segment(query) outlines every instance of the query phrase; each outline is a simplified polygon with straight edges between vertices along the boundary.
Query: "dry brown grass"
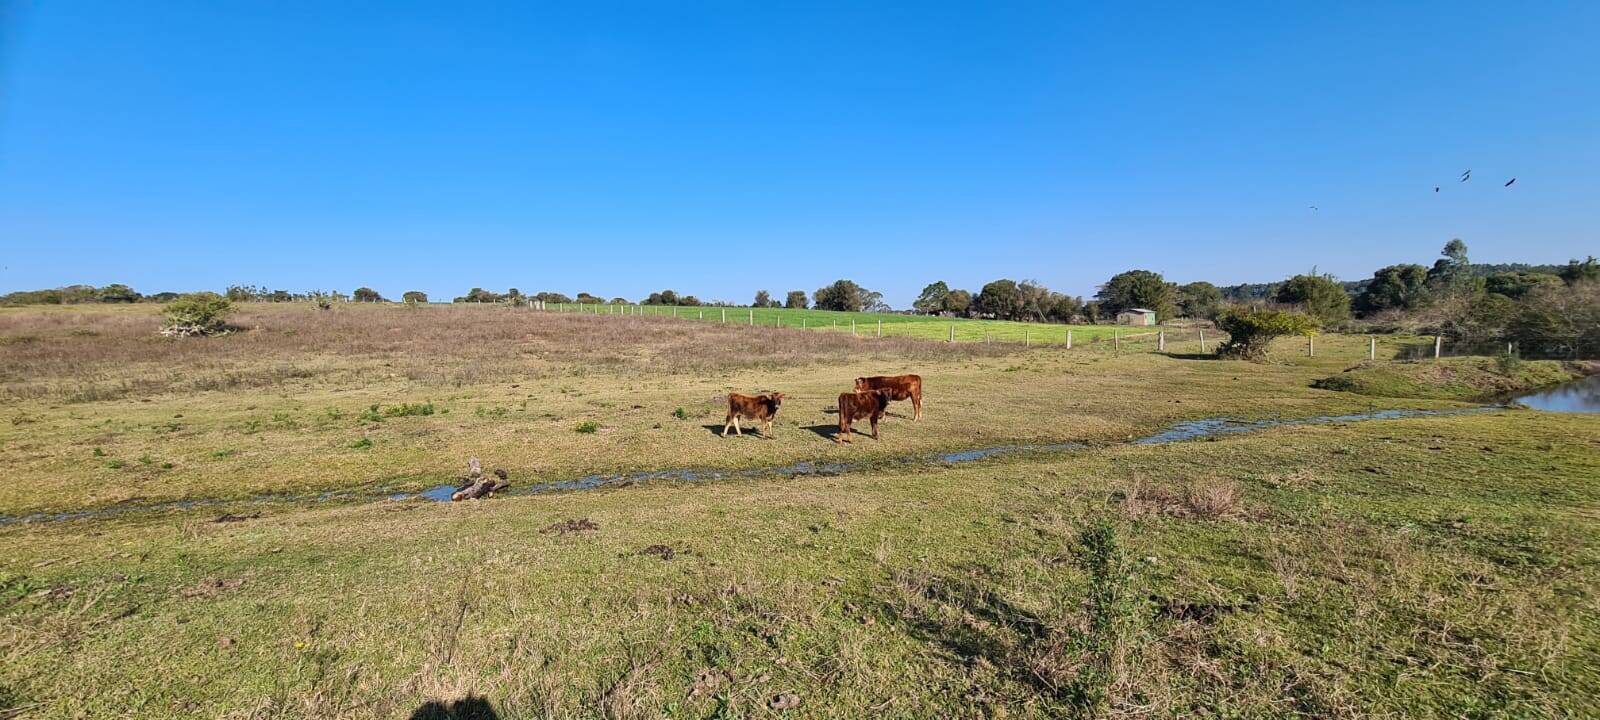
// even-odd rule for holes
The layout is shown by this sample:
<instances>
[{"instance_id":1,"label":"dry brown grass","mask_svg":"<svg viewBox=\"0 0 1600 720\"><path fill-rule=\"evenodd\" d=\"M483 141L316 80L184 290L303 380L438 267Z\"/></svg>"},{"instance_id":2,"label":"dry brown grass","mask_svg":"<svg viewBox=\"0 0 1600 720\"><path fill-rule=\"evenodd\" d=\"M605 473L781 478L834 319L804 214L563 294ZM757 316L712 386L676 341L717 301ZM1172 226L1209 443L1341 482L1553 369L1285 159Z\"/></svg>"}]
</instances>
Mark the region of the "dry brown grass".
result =
<instances>
[{"instance_id":1,"label":"dry brown grass","mask_svg":"<svg viewBox=\"0 0 1600 720\"><path fill-rule=\"evenodd\" d=\"M1239 483L1230 480L1207 477L1194 479L1177 486L1152 482L1137 475L1118 494L1120 509L1125 516L1131 518L1162 516L1213 520L1238 518L1243 512Z\"/></svg>"},{"instance_id":2,"label":"dry brown grass","mask_svg":"<svg viewBox=\"0 0 1600 720\"><path fill-rule=\"evenodd\" d=\"M859 338L844 334L673 320L669 318L545 313L495 306L354 306L325 311L301 305L242 305L229 321L237 331L221 337L172 339L158 336L160 320L156 308L28 308L0 312L0 393L11 399L42 398L72 402L105 400L172 392L272 387L292 381L316 378L341 383L400 376L425 386L462 386L538 374L565 375L596 370L648 369L652 374L693 374L759 367L790 367L869 355L926 360L1003 355L1017 350L1006 345L950 344L907 338Z\"/></svg>"}]
</instances>

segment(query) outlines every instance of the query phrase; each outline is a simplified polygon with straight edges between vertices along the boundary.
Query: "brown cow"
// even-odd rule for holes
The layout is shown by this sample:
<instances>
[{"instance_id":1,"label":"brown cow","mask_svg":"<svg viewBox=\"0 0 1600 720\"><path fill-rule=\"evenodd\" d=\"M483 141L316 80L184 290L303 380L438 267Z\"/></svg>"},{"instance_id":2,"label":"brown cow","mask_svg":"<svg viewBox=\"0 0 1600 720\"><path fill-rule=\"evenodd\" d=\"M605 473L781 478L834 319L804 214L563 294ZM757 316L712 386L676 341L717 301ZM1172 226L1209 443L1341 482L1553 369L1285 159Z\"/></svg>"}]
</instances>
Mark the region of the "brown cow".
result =
<instances>
[{"instance_id":1,"label":"brown cow","mask_svg":"<svg viewBox=\"0 0 1600 720\"><path fill-rule=\"evenodd\" d=\"M885 412L892 397L890 391L883 389L861 390L841 394L838 399L839 431L835 438L836 442L850 443L852 434L851 423L855 420L865 418L869 419L871 427L871 438L879 439L878 424Z\"/></svg>"},{"instance_id":2,"label":"brown cow","mask_svg":"<svg viewBox=\"0 0 1600 720\"><path fill-rule=\"evenodd\" d=\"M725 438L730 424L737 435L743 436L738 422L742 418L762 422L762 434L770 440L772 419L778 411L784 396L780 391L756 396L733 393L728 394L728 411L721 435Z\"/></svg>"},{"instance_id":3,"label":"brown cow","mask_svg":"<svg viewBox=\"0 0 1600 720\"><path fill-rule=\"evenodd\" d=\"M888 390L892 400L911 400L914 410L914 420L920 420L922 399L922 378L914 373L908 375L863 377L855 379L855 390L860 391L879 389Z\"/></svg>"}]
</instances>

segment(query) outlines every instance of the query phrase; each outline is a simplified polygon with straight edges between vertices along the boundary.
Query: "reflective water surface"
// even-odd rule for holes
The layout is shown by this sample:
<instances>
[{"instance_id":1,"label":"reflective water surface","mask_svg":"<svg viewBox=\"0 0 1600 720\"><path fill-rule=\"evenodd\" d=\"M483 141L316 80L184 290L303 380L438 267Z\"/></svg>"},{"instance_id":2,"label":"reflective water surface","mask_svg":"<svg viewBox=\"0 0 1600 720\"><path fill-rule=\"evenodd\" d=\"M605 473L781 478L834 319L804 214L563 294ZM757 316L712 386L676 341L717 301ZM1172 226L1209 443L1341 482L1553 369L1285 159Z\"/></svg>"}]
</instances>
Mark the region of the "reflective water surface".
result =
<instances>
[{"instance_id":1,"label":"reflective water surface","mask_svg":"<svg viewBox=\"0 0 1600 720\"><path fill-rule=\"evenodd\" d=\"M1515 402L1532 409L1555 412L1600 413L1600 374L1587 378L1562 384L1555 387L1515 398Z\"/></svg>"}]
</instances>

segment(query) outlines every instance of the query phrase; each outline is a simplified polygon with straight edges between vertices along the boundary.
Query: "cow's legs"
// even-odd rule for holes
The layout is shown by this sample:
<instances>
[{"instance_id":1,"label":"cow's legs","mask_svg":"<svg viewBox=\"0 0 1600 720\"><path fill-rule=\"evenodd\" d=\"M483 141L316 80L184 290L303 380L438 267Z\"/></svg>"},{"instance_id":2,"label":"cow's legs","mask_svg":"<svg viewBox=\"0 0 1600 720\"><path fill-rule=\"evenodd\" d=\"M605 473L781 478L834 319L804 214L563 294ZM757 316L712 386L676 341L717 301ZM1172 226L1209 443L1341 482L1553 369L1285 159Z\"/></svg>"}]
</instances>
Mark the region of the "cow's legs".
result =
<instances>
[{"instance_id":1,"label":"cow's legs","mask_svg":"<svg viewBox=\"0 0 1600 720\"><path fill-rule=\"evenodd\" d=\"M736 414L733 418L733 424L736 436L742 437L742 432L740 426L740 416Z\"/></svg>"},{"instance_id":2,"label":"cow's legs","mask_svg":"<svg viewBox=\"0 0 1600 720\"><path fill-rule=\"evenodd\" d=\"M921 397L920 392L912 395L911 399L914 407L914 421L919 421L922 414L921 403Z\"/></svg>"},{"instance_id":3,"label":"cow's legs","mask_svg":"<svg viewBox=\"0 0 1600 720\"><path fill-rule=\"evenodd\" d=\"M879 419L876 415L870 419L871 429L871 437L875 440L879 439L878 425Z\"/></svg>"},{"instance_id":4,"label":"cow's legs","mask_svg":"<svg viewBox=\"0 0 1600 720\"><path fill-rule=\"evenodd\" d=\"M764 436L768 439L772 439L772 421L769 419L764 423L762 432Z\"/></svg>"},{"instance_id":5,"label":"cow's legs","mask_svg":"<svg viewBox=\"0 0 1600 720\"><path fill-rule=\"evenodd\" d=\"M837 442L849 443L851 441L849 437L851 432L850 423L842 417L839 424L839 432L836 438Z\"/></svg>"},{"instance_id":6,"label":"cow's legs","mask_svg":"<svg viewBox=\"0 0 1600 720\"><path fill-rule=\"evenodd\" d=\"M734 416L730 413L725 420L725 424L720 436L726 437L729 429L734 420Z\"/></svg>"}]
</instances>

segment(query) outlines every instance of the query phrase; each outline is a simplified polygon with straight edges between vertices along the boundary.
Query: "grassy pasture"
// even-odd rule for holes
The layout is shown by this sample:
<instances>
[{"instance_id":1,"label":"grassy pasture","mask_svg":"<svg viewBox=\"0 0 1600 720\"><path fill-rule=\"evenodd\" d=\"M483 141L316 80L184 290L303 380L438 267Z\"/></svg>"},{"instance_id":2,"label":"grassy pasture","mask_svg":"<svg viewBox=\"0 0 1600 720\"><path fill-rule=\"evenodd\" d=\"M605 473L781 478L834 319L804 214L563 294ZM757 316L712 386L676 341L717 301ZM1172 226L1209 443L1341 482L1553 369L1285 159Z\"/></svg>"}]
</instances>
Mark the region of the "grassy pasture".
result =
<instances>
[{"instance_id":1,"label":"grassy pasture","mask_svg":"<svg viewBox=\"0 0 1600 720\"><path fill-rule=\"evenodd\" d=\"M106 313L64 308L0 314L0 336L35 338L0 346L8 405L0 440L8 450L0 465L0 516L130 503L385 488L413 491L452 481L472 454L520 479L562 480L593 474L681 468L734 469L814 460L883 461L915 454L1011 443L1121 441L1180 420L1217 415L1256 417L1448 405L1309 390L1309 382L1340 370L1366 351L1361 338L1327 338L1314 360L1286 342L1279 364L1255 365L1133 351L1117 354L1104 344L1026 351L1015 345L949 344L731 325L682 323L662 318L561 315L500 307L349 306L325 313L305 306L260 305L239 313L240 333L187 343L154 336L154 313L121 308ZM925 374L927 422L890 424L883 440L840 447L831 441L837 418L824 412L858 375L902 372ZM719 438L727 391L783 390L792 396L778 416L773 440ZM67 494L33 478L52 478L76 488Z\"/></svg>"},{"instance_id":2,"label":"grassy pasture","mask_svg":"<svg viewBox=\"0 0 1600 720\"><path fill-rule=\"evenodd\" d=\"M1084 345L1072 351L677 322L668 318L567 316L505 308L246 306L236 335L180 342L156 337L150 308L0 309L0 515L182 498L234 498L233 504L60 522L0 525L0 718L404 718L434 702L484 701L502 718L791 717L1586 717L1599 713L1600 417L1521 411L1285 428L1161 447L1123 443L1182 419L1293 417L1393 408L1464 408L1461 397L1401 398L1311 387L1350 368L1391 368L1417 383L1432 377L1408 363L1365 364L1366 338L1320 337L1315 359L1289 341L1264 365ZM802 460L849 460L863 467L833 476L677 482L456 504L244 502L256 493L427 486L458 475L469 454L510 470L513 482L635 469L756 467ZM925 420L890 417L880 443L832 444L824 409L856 374L919 371L929 384ZM790 390L772 440L721 438L717 396L730 390ZM1010 455L956 467L901 460L938 450L1045 441L1086 441L1086 450ZM800 705L774 710L772 698L789 693Z\"/></svg>"},{"instance_id":3,"label":"grassy pasture","mask_svg":"<svg viewBox=\"0 0 1600 720\"><path fill-rule=\"evenodd\" d=\"M1004 342L1042 344L1065 344L1067 330L1072 330L1074 344L1108 342L1119 335L1134 347L1153 345L1158 328L1105 325L1069 325L963 318L947 318L893 313L847 312L808 309L764 308L734 308L649 306L569 305L558 308L552 305L545 311L610 315L626 313L710 322L751 325L762 327L786 327L850 333L852 321L859 335L876 337L881 323L883 336L917 338L927 340L950 340L952 327L954 342ZM1179 338L1199 340L1194 331L1168 328L1169 341Z\"/></svg>"}]
</instances>

